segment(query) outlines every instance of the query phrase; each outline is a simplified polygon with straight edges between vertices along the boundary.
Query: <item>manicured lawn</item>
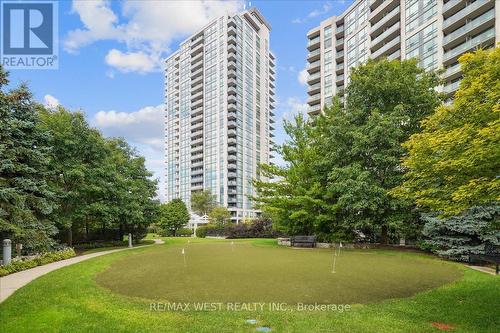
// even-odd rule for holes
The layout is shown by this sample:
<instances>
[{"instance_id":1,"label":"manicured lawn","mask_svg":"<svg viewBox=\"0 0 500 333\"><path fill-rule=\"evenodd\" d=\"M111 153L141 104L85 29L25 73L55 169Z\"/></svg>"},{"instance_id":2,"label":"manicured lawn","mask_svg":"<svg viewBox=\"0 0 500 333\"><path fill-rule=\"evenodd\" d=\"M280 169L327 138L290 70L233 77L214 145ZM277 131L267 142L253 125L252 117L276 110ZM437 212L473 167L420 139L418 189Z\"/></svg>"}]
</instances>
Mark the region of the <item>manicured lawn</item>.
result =
<instances>
[{"instance_id":1,"label":"manicured lawn","mask_svg":"<svg viewBox=\"0 0 500 333\"><path fill-rule=\"evenodd\" d=\"M461 272L454 266L442 261L424 259L399 253L395 255L386 255L371 251L342 251L336 261L336 273L332 273L333 256L331 250L313 249L294 249L279 247L265 247L255 246L249 242L204 242L194 242L175 244L168 247L158 247L149 251L117 261L96 277L97 283L119 294L172 302L274 302L294 304L300 303L345 304L376 302L388 298L409 297L417 292L437 287L457 279L461 276ZM185 256L181 255L184 248Z\"/></svg>"},{"instance_id":2,"label":"manicured lawn","mask_svg":"<svg viewBox=\"0 0 500 333\"><path fill-rule=\"evenodd\" d=\"M236 241L232 251L230 241L206 240L168 239L167 244L114 253L55 271L36 280L20 290L0 305L0 332L253 332L257 326L267 325L275 332L439 332L435 325L445 324L454 328L453 332L497 332L500 324L498 313L500 306L500 278L467 269L457 264L449 263L419 255L387 251L345 251L337 262L337 273L331 274L331 252L327 250L297 250L277 248L265 240L251 241ZM281 299L272 301L294 302L298 299L286 295L308 292L303 297L324 298L329 302L341 303L340 299L371 303L354 305L348 312L320 311L280 311L172 311L158 312L150 311L151 301L144 298L124 296L124 294L168 301L164 297L184 285L184 291L174 294L177 299L193 302L187 295L198 300L210 300L214 297L232 302L246 302L270 295ZM318 276L311 282L307 268L295 273L292 269L276 274L285 267L284 260L288 260L291 266L298 263L306 265ZM383 298L404 296L447 283L443 286L405 298L379 301ZM186 268L178 257L183 246L187 256ZM289 282L302 277L309 282L285 286ZM218 276L207 271L210 262L224 265L211 267L213 271L219 271ZM341 284L356 291L329 290ZM246 277L236 272L237 267L254 276ZM246 287L237 287L234 278L239 278ZM257 319L257 325L246 324L246 319ZM192 277L189 273L204 273L206 277ZM248 266L238 263L243 258L247 258ZM315 292L317 286L322 286L322 293ZM368 267L364 268L356 262L362 261ZM233 287L240 291L236 294L230 292ZM111 278L115 278L115 284L110 284ZM409 291L403 288L405 280Z\"/></svg>"}]
</instances>

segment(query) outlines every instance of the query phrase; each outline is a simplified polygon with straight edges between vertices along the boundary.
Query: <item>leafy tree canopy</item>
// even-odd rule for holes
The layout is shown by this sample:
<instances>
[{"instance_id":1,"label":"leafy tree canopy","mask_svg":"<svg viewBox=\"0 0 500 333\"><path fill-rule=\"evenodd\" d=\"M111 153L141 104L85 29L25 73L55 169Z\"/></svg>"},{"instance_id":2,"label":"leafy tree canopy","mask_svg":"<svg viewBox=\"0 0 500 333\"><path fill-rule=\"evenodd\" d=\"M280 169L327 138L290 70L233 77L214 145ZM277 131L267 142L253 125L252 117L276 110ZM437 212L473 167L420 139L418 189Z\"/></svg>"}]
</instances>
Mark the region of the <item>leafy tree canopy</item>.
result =
<instances>
[{"instance_id":1,"label":"leafy tree canopy","mask_svg":"<svg viewBox=\"0 0 500 333\"><path fill-rule=\"evenodd\" d=\"M215 207L215 196L208 190L204 190L202 191L196 191L191 194L191 208L193 211L201 216L209 214L211 210Z\"/></svg>"},{"instance_id":2,"label":"leafy tree canopy","mask_svg":"<svg viewBox=\"0 0 500 333\"><path fill-rule=\"evenodd\" d=\"M439 106L436 111L422 122L422 132L413 134L403 146L409 150L403 164L408 170L404 183L395 193L401 197L415 199L418 205L440 212L447 216L456 215L474 206L487 205L500 199L500 180L499 176L500 164L500 47L487 51L479 51L463 55L459 59L464 76L452 104Z\"/></svg>"},{"instance_id":3,"label":"leafy tree canopy","mask_svg":"<svg viewBox=\"0 0 500 333\"><path fill-rule=\"evenodd\" d=\"M174 199L167 203L160 205L160 221L159 223L162 228L172 231L175 236L177 231L177 230L186 225L189 221L190 215L186 206L181 199Z\"/></svg>"}]
</instances>

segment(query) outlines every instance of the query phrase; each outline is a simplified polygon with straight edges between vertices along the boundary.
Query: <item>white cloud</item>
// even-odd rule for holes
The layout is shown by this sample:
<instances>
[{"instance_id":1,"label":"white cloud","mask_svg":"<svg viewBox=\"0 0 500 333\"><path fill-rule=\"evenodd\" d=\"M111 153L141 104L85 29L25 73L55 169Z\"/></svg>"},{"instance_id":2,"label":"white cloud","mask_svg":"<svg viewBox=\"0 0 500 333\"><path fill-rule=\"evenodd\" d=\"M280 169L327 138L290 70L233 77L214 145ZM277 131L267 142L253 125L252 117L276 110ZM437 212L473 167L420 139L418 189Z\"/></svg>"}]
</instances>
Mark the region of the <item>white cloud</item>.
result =
<instances>
[{"instance_id":1,"label":"white cloud","mask_svg":"<svg viewBox=\"0 0 500 333\"><path fill-rule=\"evenodd\" d=\"M106 63L111 66L116 68L122 72L130 72L135 71L141 73L145 73L149 72L154 71L156 66L159 61L159 56L145 54L143 51L137 52L123 53L120 51L115 49L111 49L108 53L105 58Z\"/></svg>"},{"instance_id":2,"label":"white cloud","mask_svg":"<svg viewBox=\"0 0 500 333\"><path fill-rule=\"evenodd\" d=\"M307 85L307 80L309 75L306 69L305 68L299 72L297 78L300 84L303 85Z\"/></svg>"},{"instance_id":3,"label":"white cloud","mask_svg":"<svg viewBox=\"0 0 500 333\"><path fill-rule=\"evenodd\" d=\"M60 103L58 99L53 96L49 94L48 94L44 96L44 103L46 107L51 108L55 108L60 105Z\"/></svg>"},{"instance_id":4,"label":"white cloud","mask_svg":"<svg viewBox=\"0 0 500 333\"><path fill-rule=\"evenodd\" d=\"M210 20L227 13L233 13L243 9L243 1L239 0L219 1L202 0L180 1L165 1L145 0L141 1L125 0L120 3L120 14L115 13L111 7L111 2L106 0L73 0L73 13L78 14L84 27L69 32L64 41L65 49L69 52L75 52L82 47L101 40L113 40L124 44L126 50L114 52L112 56L115 61L106 61L109 65L125 72L137 71L142 72L161 69L160 59L170 51L170 44L175 39L186 37L206 25ZM113 50L108 53L108 58Z\"/></svg>"},{"instance_id":5,"label":"white cloud","mask_svg":"<svg viewBox=\"0 0 500 333\"><path fill-rule=\"evenodd\" d=\"M308 13L308 15L302 18L296 18L292 20L292 23L296 24L300 24L305 23L311 19L323 15L327 13L331 10L333 6L330 2L326 2L321 8L322 9L316 9Z\"/></svg>"},{"instance_id":6,"label":"white cloud","mask_svg":"<svg viewBox=\"0 0 500 333\"><path fill-rule=\"evenodd\" d=\"M124 137L128 142L140 144L148 146L158 151L163 151L164 115L164 104L156 106L148 106L134 112L118 112L114 110L108 111L100 111L95 114L91 122L95 126L102 130L105 135Z\"/></svg>"},{"instance_id":7,"label":"white cloud","mask_svg":"<svg viewBox=\"0 0 500 333\"><path fill-rule=\"evenodd\" d=\"M296 115L301 114L305 115L307 118L307 110L308 106L307 103L302 102L299 98L295 97L289 97L287 100L285 108L288 110L284 112L282 116L283 120L289 120L287 121L293 120L293 119Z\"/></svg>"},{"instance_id":8,"label":"white cloud","mask_svg":"<svg viewBox=\"0 0 500 333\"><path fill-rule=\"evenodd\" d=\"M164 153L164 104L156 106L148 106L133 112L119 112L114 110L108 111L98 111L91 120L91 124L100 129L105 136L122 137L138 150L139 154L145 157L145 166L153 173L153 177L159 180L158 189L159 187L158 196L162 201L164 197L164 184L165 170L163 157Z\"/></svg>"}]
</instances>

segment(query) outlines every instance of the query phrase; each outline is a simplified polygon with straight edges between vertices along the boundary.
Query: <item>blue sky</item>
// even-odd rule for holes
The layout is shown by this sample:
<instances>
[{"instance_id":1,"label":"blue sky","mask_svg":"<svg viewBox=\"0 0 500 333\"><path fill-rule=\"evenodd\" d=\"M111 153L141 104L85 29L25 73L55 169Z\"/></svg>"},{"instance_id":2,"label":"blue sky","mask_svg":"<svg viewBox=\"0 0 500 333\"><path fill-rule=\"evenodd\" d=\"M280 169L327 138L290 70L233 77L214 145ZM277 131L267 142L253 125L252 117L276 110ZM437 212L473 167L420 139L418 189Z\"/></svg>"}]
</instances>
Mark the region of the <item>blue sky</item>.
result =
<instances>
[{"instance_id":1,"label":"blue sky","mask_svg":"<svg viewBox=\"0 0 500 333\"><path fill-rule=\"evenodd\" d=\"M60 104L70 109L84 111L89 122L108 136L122 136L146 158L148 167L161 181L163 177L163 133L162 104L164 100L164 78L160 61L174 51L185 38L217 16L252 6L257 7L272 26L270 46L277 59L276 91L277 101L276 124L276 141L281 144L285 139L282 127L283 120L298 112L305 112L306 88L304 81L305 76L300 74L306 63L306 33L326 18L343 12L353 1L158 1L103 1L99 0L71 1L59 1L59 70L10 70L11 84L27 82L34 93L36 99L50 105Z\"/></svg>"}]
</instances>

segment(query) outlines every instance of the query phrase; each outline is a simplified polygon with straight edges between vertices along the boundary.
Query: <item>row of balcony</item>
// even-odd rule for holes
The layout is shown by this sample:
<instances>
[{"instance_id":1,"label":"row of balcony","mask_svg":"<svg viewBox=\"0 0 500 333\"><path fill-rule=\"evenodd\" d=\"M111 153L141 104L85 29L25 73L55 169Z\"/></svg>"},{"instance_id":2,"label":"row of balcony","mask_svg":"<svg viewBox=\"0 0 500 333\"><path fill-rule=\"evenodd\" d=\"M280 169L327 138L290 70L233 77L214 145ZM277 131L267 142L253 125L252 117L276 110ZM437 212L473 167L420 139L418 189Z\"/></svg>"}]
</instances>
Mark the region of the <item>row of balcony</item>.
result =
<instances>
[{"instance_id":1,"label":"row of balcony","mask_svg":"<svg viewBox=\"0 0 500 333\"><path fill-rule=\"evenodd\" d=\"M391 10L381 18L374 24L371 27L371 33L372 35L376 35L380 33L380 29L386 27L386 26L390 26L399 20L400 12L400 6L398 6Z\"/></svg>"},{"instance_id":2,"label":"row of balcony","mask_svg":"<svg viewBox=\"0 0 500 333\"><path fill-rule=\"evenodd\" d=\"M461 42L468 35L473 34L479 31L489 24L489 23L494 24L495 20L495 14L494 9L492 9L482 14L473 20L468 22L464 25L444 37L443 42L443 47L447 48L455 45Z\"/></svg>"},{"instance_id":3,"label":"row of balcony","mask_svg":"<svg viewBox=\"0 0 500 333\"><path fill-rule=\"evenodd\" d=\"M395 48L399 48L401 39L399 35L395 38L373 53L372 52L371 58L376 59L384 55L393 53L395 49Z\"/></svg>"},{"instance_id":4,"label":"row of balcony","mask_svg":"<svg viewBox=\"0 0 500 333\"><path fill-rule=\"evenodd\" d=\"M478 0L471 3L453 15L449 17L443 21L443 32L447 33L452 30L459 26L475 15L480 14L494 7L495 5L495 1L490 1Z\"/></svg>"},{"instance_id":5,"label":"row of balcony","mask_svg":"<svg viewBox=\"0 0 500 333\"><path fill-rule=\"evenodd\" d=\"M372 52L376 51L377 49L383 45L383 43L387 42L387 40L392 40L397 33L399 36L400 30L400 22L398 21L382 33L372 40L371 45Z\"/></svg>"},{"instance_id":6,"label":"row of balcony","mask_svg":"<svg viewBox=\"0 0 500 333\"><path fill-rule=\"evenodd\" d=\"M487 30L473 38L448 51L444 53L443 62L445 65L451 62L454 62L458 56L470 50L480 46L494 42L495 36L495 29L494 27Z\"/></svg>"}]
</instances>

